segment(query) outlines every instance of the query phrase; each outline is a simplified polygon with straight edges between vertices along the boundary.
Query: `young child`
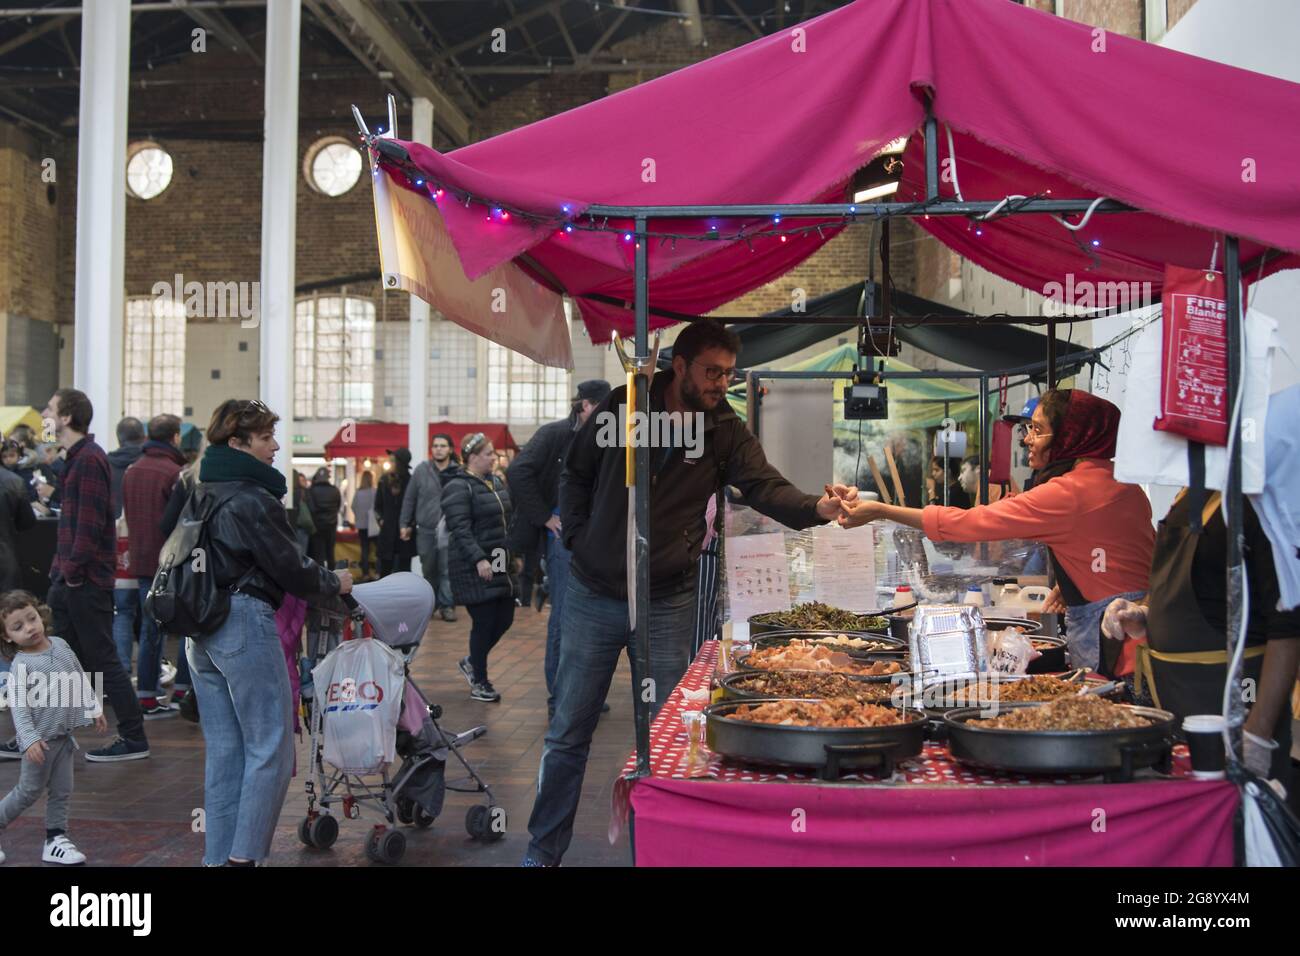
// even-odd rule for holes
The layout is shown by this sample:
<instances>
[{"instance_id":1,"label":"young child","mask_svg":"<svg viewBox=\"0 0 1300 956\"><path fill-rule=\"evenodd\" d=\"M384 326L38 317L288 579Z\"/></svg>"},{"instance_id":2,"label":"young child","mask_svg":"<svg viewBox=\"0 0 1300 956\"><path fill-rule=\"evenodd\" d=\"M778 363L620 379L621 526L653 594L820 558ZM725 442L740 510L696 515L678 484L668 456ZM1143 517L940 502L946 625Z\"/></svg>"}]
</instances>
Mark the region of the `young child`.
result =
<instances>
[{"instance_id":1,"label":"young child","mask_svg":"<svg viewBox=\"0 0 1300 956\"><path fill-rule=\"evenodd\" d=\"M0 653L12 666L8 690L19 749L24 755L18 784L0 803L0 832L47 791L46 834L43 862L80 865L86 858L66 836L67 808L73 787L73 755L76 748L71 731L93 724L100 733L108 728L102 709L69 645L57 636L47 636L48 611L31 593L17 589L0 595ZM0 848L0 864L6 857Z\"/></svg>"}]
</instances>

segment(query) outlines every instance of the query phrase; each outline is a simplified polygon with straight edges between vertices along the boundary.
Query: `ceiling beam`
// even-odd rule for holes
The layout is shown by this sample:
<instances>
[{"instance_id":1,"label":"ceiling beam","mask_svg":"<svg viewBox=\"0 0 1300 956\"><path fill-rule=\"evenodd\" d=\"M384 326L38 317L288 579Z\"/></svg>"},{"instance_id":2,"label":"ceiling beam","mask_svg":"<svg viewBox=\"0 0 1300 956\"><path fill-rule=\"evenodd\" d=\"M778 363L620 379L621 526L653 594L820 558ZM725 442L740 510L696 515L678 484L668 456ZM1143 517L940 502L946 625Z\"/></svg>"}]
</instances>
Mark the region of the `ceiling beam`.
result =
<instances>
[{"instance_id":1,"label":"ceiling beam","mask_svg":"<svg viewBox=\"0 0 1300 956\"><path fill-rule=\"evenodd\" d=\"M489 30L485 31L458 44L448 51L449 55L459 55L475 48L492 38L494 29L503 29L507 32L541 16L549 15L552 11L562 6L564 0L551 0L542 6L531 10L525 11Z\"/></svg>"},{"instance_id":2,"label":"ceiling beam","mask_svg":"<svg viewBox=\"0 0 1300 956\"><path fill-rule=\"evenodd\" d=\"M574 61L578 63L581 57L570 35L562 14L559 9L551 10L552 16L556 23Z\"/></svg>"},{"instance_id":3,"label":"ceiling beam","mask_svg":"<svg viewBox=\"0 0 1300 956\"><path fill-rule=\"evenodd\" d=\"M220 9L201 8L192 6L188 3L181 3L181 9L201 27L212 34L238 52L251 58L260 67L264 66L261 55L239 31Z\"/></svg>"},{"instance_id":4,"label":"ceiling beam","mask_svg":"<svg viewBox=\"0 0 1300 956\"><path fill-rule=\"evenodd\" d=\"M431 18L426 15L421 5L412 4L410 9L429 32L439 49L439 55L450 63L459 76L460 82L475 109L487 104L488 98L464 72L464 67L457 57L449 54L449 45L444 38Z\"/></svg>"},{"instance_id":5,"label":"ceiling beam","mask_svg":"<svg viewBox=\"0 0 1300 956\"><path fill-rule=\"evenodd\" d=\"M330 7L347 15L374 44L384 62L409 97L425 97L433 103L435 120L458 144L468 143L471 135L470 120L451 97L428 76L427 68L419 63L415 56L385 18L376 11L369 0L327 0Z\"/></svg>"},{"instance_id":6,"label":"ceiling beam","mask_svg":"<svg viewBox=\"0 0 1300 956\"><path fill-rule=\"evenodd\" d=\"M626 8L615 18L613 22L600 36L586 54L587 59L593 57L603 48L613 35L622 25L630 14L632 8L638 5L639 0L630 0Z\"/></svg>"},{"instance_id":7,"label":"ceiling beam","mask_svg":"<svg viewBox=\"0 0 1300 956\"><path fill-rule=\"evenodd\" d=\"M737 4L734 0L724 0L727 4L740 20L753 32L755 36L760 38L766 35L764 33Z\"/></svg>"},{"instance_id":8,"label":"ceiling beam","mask_svg":"<svg viewBox=\"0 0 1300 956\"><path fill-rule=\"evenodd\" d=\"M47 33L57 29L61 29L66 23L76 18L70 16L61 16L46 21L37 26L31 27L24 32L0 45L0 57L21 47Z\"/></svg>"}]
</instances>

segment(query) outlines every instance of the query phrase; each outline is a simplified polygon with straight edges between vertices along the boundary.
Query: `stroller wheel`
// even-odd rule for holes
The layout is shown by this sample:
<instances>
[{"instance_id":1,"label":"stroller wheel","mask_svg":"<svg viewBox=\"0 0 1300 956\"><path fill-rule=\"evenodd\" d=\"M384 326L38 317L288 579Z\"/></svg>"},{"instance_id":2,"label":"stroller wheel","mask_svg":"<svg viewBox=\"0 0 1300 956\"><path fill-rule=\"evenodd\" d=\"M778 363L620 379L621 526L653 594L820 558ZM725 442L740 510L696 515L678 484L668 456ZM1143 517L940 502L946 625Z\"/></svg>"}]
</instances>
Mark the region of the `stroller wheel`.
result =
<instances>
[{"instance_id":1,"label":"stroller wheel","mask_svg":"<svg viewBox=\"0 0 1300 956\"><path fill-rule=\"evenodd\" d=\"M421 829L427 829L433 825L435 817L427 812L418 802L414 807L413 819L416 826Z\"/></svg>"},{"instance_id":2,"label":"stroller wheel","mask_svg":"<svg viewBox=\"0 0 1300 956\"><path fill-rule=\"evenodd\" d=\"M400 797L395 800L394 807L397 819L400 823L409 825L415 822L414 808L414 804L412 800Z\"/></svg>"},{"instance_id":3,"label":"stroller wheel","mask_svg":"<svg viewBox=\"0 0 1300 956\"><path fill-rule=\"evenodd\" d=\"M310 829L312 821L310 817L304 817L300 822L298 828L298 839L305 845L309 847L314 846L310 833Z\"/></svg>"},{"instance_id":4,"label":"stroller wheel","mask_svg":"<svg viewBox=\"0 0 1300 956\"><path fill-rule=\"evenodd\" d=\"M309 830L310 844L322 850L329 849L336 842L339 832L339 825L336 818L328 814L320 814L310 822Z\"/></svg>"},{"instance_id":5,"label":"stroller wheel","mask_svg":"<svg viewBox=\"0 0 1300 956\"><path fill-rule=\"evenodd\" d=\"M506 818L504 808L481 805L475 805L468 810L466 818L466 830L472 838L485 843L493 843L504 837Z\"/></svg>"},{"instance_id":6,"label":"stroller wheel","mask_svg":"<svg viewBox=\"0 0 1300 956\"><path fill-rule=\"evenodd\" d=\"M376 828L371 833L367 840L366 851L367 857L374 862L389 864L397 864L404 855L406 847L406 840L404 835L400 830Z\"/></svg>"}]
</instances>

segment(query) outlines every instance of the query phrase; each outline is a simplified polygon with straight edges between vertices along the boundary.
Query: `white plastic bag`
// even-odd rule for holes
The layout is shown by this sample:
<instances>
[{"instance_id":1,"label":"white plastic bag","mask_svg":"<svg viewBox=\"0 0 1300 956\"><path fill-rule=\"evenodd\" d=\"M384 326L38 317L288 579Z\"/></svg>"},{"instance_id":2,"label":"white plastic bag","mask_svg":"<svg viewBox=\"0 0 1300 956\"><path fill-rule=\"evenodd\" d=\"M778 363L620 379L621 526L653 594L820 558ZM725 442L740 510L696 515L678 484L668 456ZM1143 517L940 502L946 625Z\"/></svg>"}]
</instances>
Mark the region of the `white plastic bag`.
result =
<instances>
[{"instance_id":1,"label":"white plastic bag","mask_svg":"<svg viewBox=\"0 0 1300 956\"><path fill-rule=\"evenodd\" d=\"M1034 650L1031 640L1017 628L1007 628L989 632L987 647L990 671L997 674L1008 675L1022 675L1026 673L1029 662L1033 659L1042 655Z\"/></svg>"},{"instance_id":2,"label":"white plastic bag","mask_svg":"<svg viewBox=\"0 0 1300 956\"><path fill-rule=\"evenodd\" d=\"M396 729L402 703L404 684L404 663L400 654L380 641L365 638L343 642L313 669L313 680L323 720L323 759L339 770L350 773L373 773L396 758Z\"/></svg>"}]
</instances>

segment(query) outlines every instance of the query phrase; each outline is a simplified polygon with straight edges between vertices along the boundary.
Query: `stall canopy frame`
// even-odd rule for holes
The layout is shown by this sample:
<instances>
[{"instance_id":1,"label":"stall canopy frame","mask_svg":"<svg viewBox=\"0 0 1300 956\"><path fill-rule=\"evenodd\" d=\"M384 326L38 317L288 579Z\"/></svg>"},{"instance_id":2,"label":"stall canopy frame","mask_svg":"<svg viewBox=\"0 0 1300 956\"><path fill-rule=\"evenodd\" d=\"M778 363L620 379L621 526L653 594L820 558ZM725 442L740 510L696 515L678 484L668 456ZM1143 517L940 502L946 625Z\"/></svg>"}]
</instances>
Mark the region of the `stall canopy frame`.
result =
<instances>
[{"instance_id":1,"label":"stall canopy frame","mask_svg":"<svg viewBox=\"0 0 1300 956\"><path fill-rule=\"evenodd\" d=\"M1231 658L1242 623L1242 500L1241 496L1240 399L1244 333L1240 283L1242 275L1241 234L1249 232L1254 255L1245 267L1252 280L1282 268L1296 268L1300 239L1282 237L1292 229L1296 208L1273 189L1250 194L1250 229L1225 228L1226 223L1245 225L1246 214L1227 205L1224 196L1206 192L1196 195L1198 215L1180 220L1175 211L1165 207L1169 194L1163 190L1155 208L1147 209L1101 195L1070 199L1006 195L997 200L968 200L960 195L941 196L939 168L940 139L934 99L942 94L949 102L964 95L961 89L943 85L934 64L927 61L925 81L913 86L913 94L924 101L923 139L913 142L911 148L924 151L923 182L916 182L913 162L904 177L912 176L911 188L922 188L920 197L910 202L802 202L690 204L631 204L591 203L573 211L595 230L626 229L625 240L634 244L632 285L636 357L644 362L650 358L650 327L648 247L651 241L666 241L666 235L650 231L650 221L709 221L801 220L848 224L907 216L916 221L955 251L1004 275L1033 254L1022 248L1004 247L1003 269L988 264L987 253L973 251L972 240L961 239L957 230L944 231L943 223L964 218L970 224L1046 213L1064 223L1064 215L1082 215L1081 223L1065 227L1073 229L1095 216L1136 215L1144 224L1153 219L1186 226L1196 221L1195 231L1222 237L1224 268L1227 282L1228 398L1232 413L1229 430L1229 467L1224 499L1227 528L1227 645ZM382 168L393 186L438 200L444 192L433 177L442 173L453 193L444 209L468 231L471 220L463 217L460 200L467 211L477 202L479 221L486 207L488 220L508 218L515 211L528 227L528 211L504 204L509 197L496 197L498 204L468 181L480 175L470 167L457 168L426 148L371 135L357 114L377 182ZM914 7L897 0L863 0L853 6L890 16L916 15L932 37L943 30L963 30L994 47L1001 38L989 32L1002 28L1048 32L1043 20L1032 25L1027 18L1043 14L988 0L957 4L949 0L923 0ZM635 448L635 540L637 566L634 584L636 599L635 654L640 673L649 673L649 500L648 496L649 448ZM532 243L517 228L498 239L487 239L483 233L452 235L468 279L484 276L495 262L516 260L532 278L560 293L570 291L554 285L555 276L526 251ZM1276 122L1255 121L1257 113L1270 111L1244 102L1215 120L1252 124L1274 136L1267 149L1279 148L1295 132L1280 131ZM650 704L643 692L635 695L636 718L637 776L649 775ZM1260 76L1248 80L1234 74L1233 86L1251 86L1263 98L1279 104L1295 101L1294 85ZM1244 704L1239 695L1225 694L1229 721L1228 742L1233 753L1240 754ZM1142 44L1105 35L1125 55L1110 62L1132 71L1142 57L1164 56L1167 51L1130 57ZM637 376L636 411L648 412L648 376L643 372ZM1089 169L1078 180L1096 179L1104 164L1097 156L1083 156L1077 161ZM566 220L552 213L531 223L533 229L567 229ZM1179 102L1188 93L1166 80L1155 82L1161 95ZM1224 76L1219 66L1196 60L1206 72L1201 88ZM1053 42L1066 36L1064 25L1052 25L1051 55L1065 54L1063 45ZM1132 195L1136 191L1103 174L1099 177L1115 185L1114 195ZM567 129L582 118L580 109L545 122L565 120ZM1037 156L1042 151L1032 143L1021 143L1016 155ZM1240 661L1228 673L1228 687L1239 685ZM1055 367L1054 336L1048 331L1049 368ZM1178 258L1155 243L1156 261ZM1190 68L1186 61L1175 64L1165 58L1161 63L1185 72ZM996 55L997 49L975 51L985 60ZM673 79L706 64L701 64L655 82ZM452 181L459 171L467 181L457 187ZM398 285L398 276L386 276L386 285ZM945 131L950 137L955 129L945 122ZM665 89L681 90L680 80ZM1102 132L1116 124L1101 122ZM1096 116L1096 104L1086 104ZM1177 239L1170 238L1170 247L1178 246ZM1025 52L1041 59L1041 52ZM1026 267L1022 273L1027 276L1034 270ZM708 236L696 235L683 238L700 239ZM730 64L740 51L732 51ZM489 253L495 242L499 249ZM787 263L786 271L798 261ZM1261 203L1260 195L1271 198ZM984 144L985 151L997 152ZM1185 244L1178 249L1186 255Z\"/></svg>"}]
</instances>

